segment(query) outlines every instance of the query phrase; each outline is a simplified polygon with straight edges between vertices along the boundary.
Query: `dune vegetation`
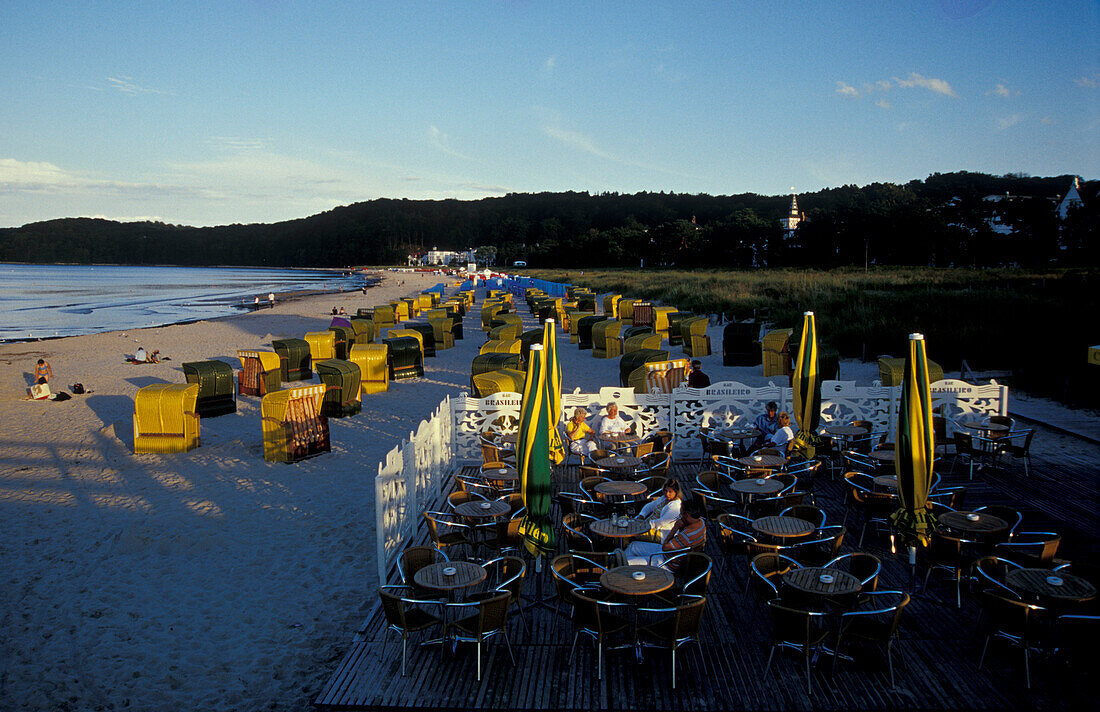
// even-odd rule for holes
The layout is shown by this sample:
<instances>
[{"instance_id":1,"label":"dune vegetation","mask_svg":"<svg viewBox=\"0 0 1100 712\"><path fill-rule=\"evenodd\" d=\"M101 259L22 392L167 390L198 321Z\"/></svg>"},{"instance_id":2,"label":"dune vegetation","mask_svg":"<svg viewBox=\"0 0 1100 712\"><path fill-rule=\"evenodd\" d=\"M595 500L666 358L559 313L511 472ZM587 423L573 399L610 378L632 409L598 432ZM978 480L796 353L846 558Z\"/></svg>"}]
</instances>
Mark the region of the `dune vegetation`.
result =
<instances>
[{"instance_id":1,"label":"dune vegetation","mask_svg":"<svg viewBox=\"0 0 1100 712\"><path fill-rule=\"evenodd\" d=\"M903 355L908 333L916 331L926 334L929 356L949 370L958 369L963 359L976 370L1009 370L1015 386L1077 404L1096 404L1100 386L1100 370L1086 363L1086 347L1100 342L1097 314L1100 300L1100 272L1093 270L942 269L921 267L876 267L827 270L792 269L706 270L533 270L531 276L588 286L594 290L652 299L698 314L721 314L727 319L761 318L775 325L798 328L803 311L814 310L821 341L847 358L874 358L882 354Z\"/></svg>"}]
</instances>

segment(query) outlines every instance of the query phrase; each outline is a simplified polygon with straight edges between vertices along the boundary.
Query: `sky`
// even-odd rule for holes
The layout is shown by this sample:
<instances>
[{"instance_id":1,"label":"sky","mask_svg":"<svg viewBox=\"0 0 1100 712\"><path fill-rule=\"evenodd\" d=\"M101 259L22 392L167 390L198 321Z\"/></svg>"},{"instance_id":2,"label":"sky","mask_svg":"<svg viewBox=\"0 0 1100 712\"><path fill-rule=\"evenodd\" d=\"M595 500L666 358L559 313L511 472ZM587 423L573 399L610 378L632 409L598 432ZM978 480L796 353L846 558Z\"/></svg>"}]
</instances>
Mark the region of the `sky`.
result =
<instances>
[{"instance_id":1,"label":"sky","mask_svg":"<svg viewBox=\"0 0 1100 712\"><path fill-rule=\"evenodd\" d=\"M0 0L0 227L75 215L199 225L280 221L374 198L473 199L515 192L564 191L782 194L879 181L901 182L956 170L1098 177L1100 165L1100 4L1096 1L920 0L889 2L686 1L296 2L237 0L214 2L35 2Z\"/></svg>"}]
</instances>

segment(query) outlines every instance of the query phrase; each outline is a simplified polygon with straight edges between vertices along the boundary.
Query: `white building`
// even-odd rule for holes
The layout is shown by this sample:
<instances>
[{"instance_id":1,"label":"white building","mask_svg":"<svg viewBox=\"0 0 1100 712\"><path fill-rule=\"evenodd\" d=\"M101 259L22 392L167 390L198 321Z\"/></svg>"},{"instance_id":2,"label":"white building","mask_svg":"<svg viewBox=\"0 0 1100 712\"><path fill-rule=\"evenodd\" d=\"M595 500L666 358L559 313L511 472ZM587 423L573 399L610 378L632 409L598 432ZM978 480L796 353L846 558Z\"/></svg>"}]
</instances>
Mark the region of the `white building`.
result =
<instances>
[{"instance_id":1,"label":"white building","mask_svg":"<svg viewBox=\"0 0 1100 712\"><path fill-rule=\"evenodd\" d=\"M1075 176L1073 182L1066 194L1058 204L1057 211L1059 219L1063 221L1067 218L1070 211L1082 206L1083 202L1079 191L1081 187L1079 177Z\"/></svg>"},{"instance_id":2,"label":"white building","mask_svg":"<svg viewBox=\"0 0 1100 712\"><path fill-rule=\"evenodd\" d=\"M433 248L420 258L421 264L433 266L444 266L449 265L453 260L462 263L475 262L475 249L471 248L463 252L439 250L438 248Z\"/></svg>"},{"instance_id":3,"label":"white building","mask_svg":"<svg viewBox=\"0 0 1100 712\"><path fill-rule=\"evenodd\" d=\"M784 231L784 237L790 239L804 218L798 207L796 196L792 191L790 208L787 217L780 220L781 227Z\"/></svg>"}]
</instances>

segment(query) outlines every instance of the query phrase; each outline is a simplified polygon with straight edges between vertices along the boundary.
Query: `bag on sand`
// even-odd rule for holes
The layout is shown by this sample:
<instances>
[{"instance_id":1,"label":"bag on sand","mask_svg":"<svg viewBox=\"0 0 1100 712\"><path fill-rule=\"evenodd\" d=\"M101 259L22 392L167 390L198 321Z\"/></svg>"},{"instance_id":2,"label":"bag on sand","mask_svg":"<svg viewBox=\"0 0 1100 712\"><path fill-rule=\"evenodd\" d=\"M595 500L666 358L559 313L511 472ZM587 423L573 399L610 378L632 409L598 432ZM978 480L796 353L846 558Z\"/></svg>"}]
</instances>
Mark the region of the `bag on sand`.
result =
<instances>
[{"instance_id":1,"label":"bag on sand","mask_svg":"<svg viewBox=\"0 0 1100 712\"><path fill-rule=\"evenodd\" d=\"M48 383L42 383L40 384L35 384L31 386L31 395L32 399L39 400L49 399L51 392Z\"/></svg>"},{"instance_id":2,"label":"bag on sand","mask_svg":"<svg viewBox=\"0 0 1100 712\"><path fill-rule=\"evenodd\" d=\"M70 400L71 396L67 393L62 391L52 396L51 400L56 401L63 401Z\"/></svg>"},{"instance_id":3,"label":"bag on sand","mask_svg":"<svg viewBox=\"0 0 1100 712\"><path fill-rule=\"evenodd\" d=\"M71 391L75 394L85 394L85 389L82 383L76 383L71 386Z\"/></svg>"}]
</instances>

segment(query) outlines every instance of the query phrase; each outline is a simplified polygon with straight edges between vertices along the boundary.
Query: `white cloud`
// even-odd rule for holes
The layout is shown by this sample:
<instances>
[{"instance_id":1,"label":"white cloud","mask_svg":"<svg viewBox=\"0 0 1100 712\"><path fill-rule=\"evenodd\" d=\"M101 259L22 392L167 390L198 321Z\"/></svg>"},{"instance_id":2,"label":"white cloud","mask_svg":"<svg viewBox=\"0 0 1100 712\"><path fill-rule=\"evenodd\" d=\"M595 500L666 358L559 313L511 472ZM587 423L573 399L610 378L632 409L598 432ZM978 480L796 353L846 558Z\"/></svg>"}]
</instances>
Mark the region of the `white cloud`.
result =
<instances>
[{"instance_id":1,"label":"white cloud","mask_svg":"<svg viewBox=\"0 0 1100 712\"><path fill-rule=\"evenodd\" d=\"M894 78L894 82L901 88L923 88L946 96L955 97L956 95L948 82L942 79L925 77L918 73L912 72L907 79Z\"/></svg>"},{"instance_id":2,"label":"white cloud","mask_svg":"<svg viewBox=\"0 0 1100 712\"><path fill-rule=\"evenodd\" d=\"M1100 87L1100 73L1097 73L1091 76L1084 76L1077 78L1074 80L1077 85L1084 88L1096 88Z\"/></svg>"},{"instance_id":3,"label":"white cloud","mask_svg":"<svg viewBox=\"0 0 1100 712\"><path fill-rule=\"evenodd\" d=\"M168 194L191 193L190 189L183 188L169 184L121 181L102 178L91 173L69 170L48 162L30 162L7 158L0 158L0 194L29 193L94 193L115 195L148 194Z\"/></svg>"},{"instance_id":4,"label":"white cloud","mask_svg":"<svg viewBox=\"0 0 1100 712\"><path fill-rule=\"evenodd\" d=\"M854 87L842 81L836 81L837 87L836 92L844 96L855 98L859 97L860 95L859 91Z\"/></svg>"},{"instance_id":5,"label":"white cloud","mask_svg":"<svg viewBox=\"0 0 1100 712\"><path fill-rule=\"evenodd\" d=\"M1040 119L1040 123L1044 125L1053 125L1057 123L1056 120L1048 116L1045 116Z\"/></svg>"},{"instance_id":6,"label":"white cloud","mask_svg":"<svg viewBox=\"0 0 1100 712\"><path fill-rule=\"evenodd\" d=\"M875 101L875 105L879 107L885 109L889 109L893 107L885 98L881 98Z\"/></svg>"},{"instance_id":7,"label":"white cloud","mask_svg":"<svg viewBox=\"0 0 1100 712\"><path fill-rule=\"evenodd\" d=\"M624 162L607 152L601 149L588 137L580 133L555 127L548 126L543 129L547 135L562 143L603 159L610 160L617 162Z\"/></svg>"},{"instance_id":8,"label":"white cloud","mask_svg":"<svg viewBox=\"0 0 1100 712\"><path fill-rule=\"evenodd\" d=\"M470 157L454 149L450 145L450 139L449 135L443 132L434 125L429 125L429 140L433 146L448 155L464 160L470 161L475 160Z\"/></svg>"},{"instance_id":9,"label":"white cloud","mask_svg":"<svg viewBox=\"0 0 1100 712\"><path fill-rule=\"evenodd\" d=\"M1007 98L1013 95L1013 91L1008 88L1004 83L997 83L994 88L986 92L986 96L995 96L1003 98ZM1018 90L1015 94L1019 94Z\"/></svg>"},{"instance_id":10,"label":"white cloud","mask_svg":"<svg viewBox=\"0 0 1100 712\"><path fill-rule=\"evenodd\" d=\"M106 77L107 87L125 94L134 95L147 93L160 94L166 94L167 92L149 87L141 86L135 83L132 77L123 75Z\"/></svg>"},{"instance_id":11,"label":"white cloud","mask_svg":"<svg viewBox=\"0 0 1100 712\"><path fill-rule=\"evenodd\" d=\"M265 139L240 137L212 136L205 140L207 144L219 149L230 151L260 150L264 148L267 143Z\"/></svg>"},{"instance_id":12,"label":"white cloud","mask_svg":"<svg viewBox=\"0 0 1100 712\"><path fill-rule=\"evenodd\" d=\"M880 92L884 93L896 88L906 89L915 88L923 88L941 94L952 97L956 95L948 82L942 79L928 78L914 72L905 79L894 77L893 80L882 79L871 82L864 82L858 87L842 81L836 81L836 93L851 98L856 98ZM884 106L884 100L876 101L876 105L888 108L888 104Z\"/></svg>"},{"instance_id":13,"label":"white cloud","mask_svg":"<svg viewBox=\"0 0 1100 712\"><path fill-rule=\"evenodd\" d=\"M549 56L545 61L543 65L543 69L547 72L551 72L555 69L557 58L556 56Z\"/></svg>"},{"instance_id":14,"label":"white cloud","mask_svg":"<svg viewBox=\"0 0 1100 712\"><path fill-rule=\"evenodd\" d=\"M1005 130L1019 123L1023 118L1018 114L1013 114L1006 117L999 117L995 119L995 122L997 130Z\"/></svg>"}]
</instances>

